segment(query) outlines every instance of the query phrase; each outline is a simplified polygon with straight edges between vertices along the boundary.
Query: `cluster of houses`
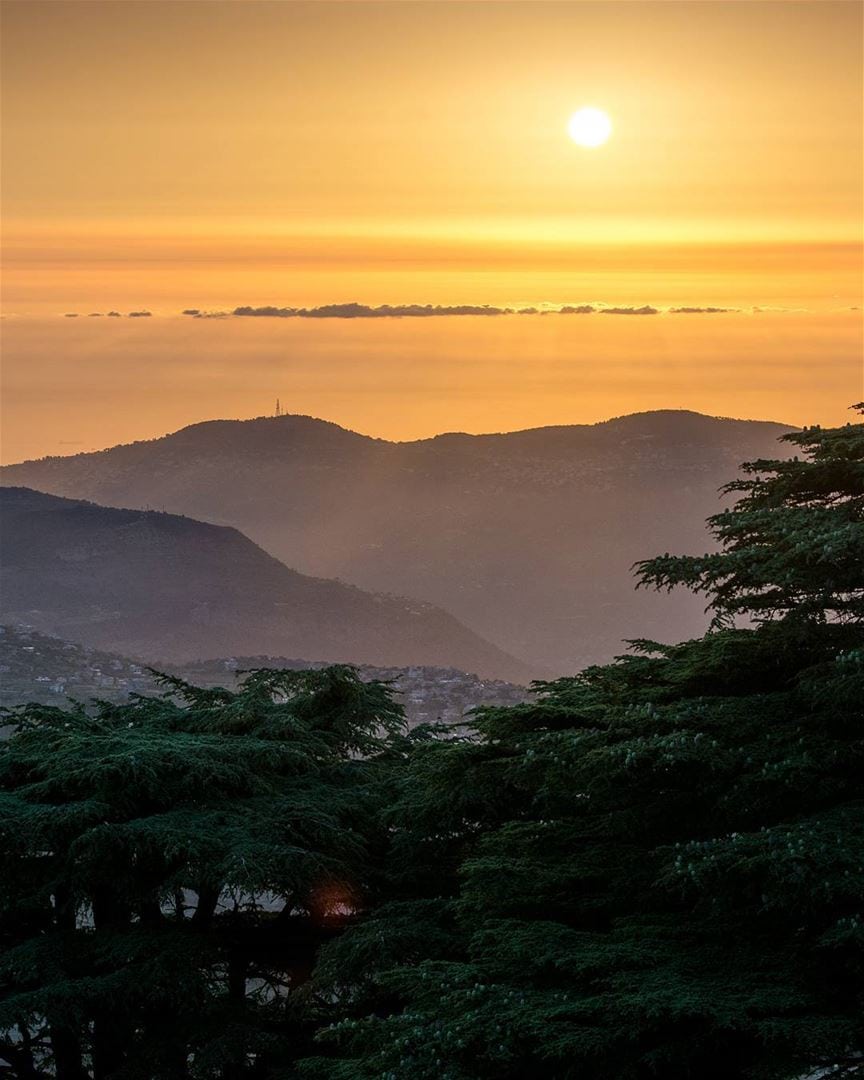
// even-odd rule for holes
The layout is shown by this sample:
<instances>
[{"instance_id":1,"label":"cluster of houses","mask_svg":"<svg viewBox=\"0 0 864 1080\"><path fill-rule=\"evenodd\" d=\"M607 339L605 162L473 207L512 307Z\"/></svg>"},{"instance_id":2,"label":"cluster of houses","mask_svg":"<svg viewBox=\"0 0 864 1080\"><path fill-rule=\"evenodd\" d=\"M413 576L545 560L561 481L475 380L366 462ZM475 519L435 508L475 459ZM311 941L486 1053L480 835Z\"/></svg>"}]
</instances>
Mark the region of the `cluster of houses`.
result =
<instances>
[{"instance_id":1,"label":"cluster of houses","mask_svg":"<svg viewBox=\"0 0 864 1080\"><path fill-rule=\"evenodd\" d=\"M425 666L395 667L382 668L369 665L357 665L360 678L391 682L397 692L397 699L405 708L407 719L412 726L427 723L459 724L469 710L479 705L505 705L516 704L529 700L531 696L527 688L503 681L486 679L456 669ZM230 685L240 672L257 667L282 667L294 669L324 668L325 663L293 658L256 657L232 658L188 664L180 668L173 668L172 672L194 684L204 686Z\"/></svg>"},{"instance_id":2,"label":"cluster of houses","mask_svg":"<svg viewBox=\"0 0 864 1080\"><path fill-rule=\"evenodd\" d=\"M102 652L40 633L30 625L0 626L0 706L10 707L29 701L63 706L69 698L85 701L94 698L123 701L131 694L155 693L159 688L147 665L115 654ZM392 682L411 726L426 723L460 724L468 710L479 705L509 705L530 699L526 688L500 681L483 679L455 669L418 666L403 668L381 668L362 665L358 668L361 678ZM324 667L326 663L295 659L263 657L233 657L164 668L170 673L199 686L234 685L238 672L256 667L283 667L302 669Z\"/></svg>"},{"instance_id":3,"label":"cluster of houses","mask_svg":"<svg viewBox=\"0 0 864 1080\"><path fill-rule=\"evenodd\" d=\"M68 697L86 700L94 697L122 701L132 693L146 693L152 691L155 683L146 666L112 654L95 651L82 646L40 633L30 626L18 624L11 626L0 626L0 705L8 707L28 701L63 705Z\"/></svg>"}]
</instances>

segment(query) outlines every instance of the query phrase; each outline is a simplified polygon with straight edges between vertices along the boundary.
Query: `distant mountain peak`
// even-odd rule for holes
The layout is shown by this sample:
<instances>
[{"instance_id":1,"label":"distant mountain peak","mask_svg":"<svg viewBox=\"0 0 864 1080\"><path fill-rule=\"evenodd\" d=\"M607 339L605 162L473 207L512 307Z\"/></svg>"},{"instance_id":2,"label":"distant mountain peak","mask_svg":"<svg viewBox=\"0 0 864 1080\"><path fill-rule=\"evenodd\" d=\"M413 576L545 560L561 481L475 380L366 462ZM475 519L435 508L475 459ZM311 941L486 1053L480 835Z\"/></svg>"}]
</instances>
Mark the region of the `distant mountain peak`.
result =
<instances>
[{"instance_id":1,"label":"distant mountain peak","mask_svg":"<svg viewBox=\"0 0 864 1080\"><path fill-rule=\"evenodd\" d=\"M177 435L190 432L204 432L220 429L255 428L280 433L292 431L322 431L339 432L364 438L369 438L333 422L307 414L288 414L274 416L264 415L252 418L216 418L197 422L185 426L172 434Z\"/></svg>"},{"instance_id":2,"label":"distant mountain peak","mask_svg":"<svg viewBox=\"0 0 864 1080\"><path fill-rule=\"evenodd\" d=\"M750 419L715 415L688 409L658 409L647 410L616 416L590 426L618 426L630 423L638 424L646 422L661 424L676 423L684 425L696 423L705 426L720 424L764 425L793 430L792 426L779 421Z\"/></svg>"},{"instance_id":3,"label":"distant mountain peak","mask_svg":"<svg viewBox=\"0 0 864 1080\"><path fill-rule=\"evenodd\" d=\"M718 417L689 410L666 409L627 414L591 423L548 425L514 431L474 434L459 432L442 433L428 439L399 445L407 446L438 445L452 448L491 445L557 452L570 448L623 445L634 438L655 440L670 445L685 445L693 441L706 443L733 442L743 433L779 438L784 433L795 430L792 426L773 421L751 420Z\"/></svg>"}]
</instances>

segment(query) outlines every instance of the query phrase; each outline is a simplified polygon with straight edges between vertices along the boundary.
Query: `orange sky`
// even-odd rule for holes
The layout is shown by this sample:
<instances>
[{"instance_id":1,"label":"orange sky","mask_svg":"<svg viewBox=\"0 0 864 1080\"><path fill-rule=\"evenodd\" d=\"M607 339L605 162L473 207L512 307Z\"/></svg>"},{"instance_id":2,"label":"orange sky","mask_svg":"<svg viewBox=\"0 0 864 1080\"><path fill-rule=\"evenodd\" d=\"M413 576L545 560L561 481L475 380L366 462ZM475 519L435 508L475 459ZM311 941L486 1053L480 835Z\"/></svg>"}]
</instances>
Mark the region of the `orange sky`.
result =
<instances>
[{"instance_id":1,"label":"orange sky","mask_svg":"<svg viewBox=\"0 0 864 1080\"><path fill-rule=\"evenodd\" d=\"M355 300L367 303L521 304L585 302L801 307L824 315L861 305L862 137L862 6L856 2L701 2L497 3L310 3L209 0L158 2L5 0L3 4L3 309L9 316L56 319L62 312L142 308L167 317L186 307L228 308L244 304L310 305ZM565 135L569 114L587 102L609 111L613 138L595 151L578 148ZM836 351L847 370L860 354L860 325L853 316L836 323ZM14 339L6 348L16 387L21 359ZM150 363L168 364L179 337ZM501 426L492 412L475 422L488 429ZM598 399L599 415L621 410ZM767 397L758 412L779 416ZM455 350L465 329L446 335ZM219 411L231 413L227 392Z\"/></svg>"}]
</instances>

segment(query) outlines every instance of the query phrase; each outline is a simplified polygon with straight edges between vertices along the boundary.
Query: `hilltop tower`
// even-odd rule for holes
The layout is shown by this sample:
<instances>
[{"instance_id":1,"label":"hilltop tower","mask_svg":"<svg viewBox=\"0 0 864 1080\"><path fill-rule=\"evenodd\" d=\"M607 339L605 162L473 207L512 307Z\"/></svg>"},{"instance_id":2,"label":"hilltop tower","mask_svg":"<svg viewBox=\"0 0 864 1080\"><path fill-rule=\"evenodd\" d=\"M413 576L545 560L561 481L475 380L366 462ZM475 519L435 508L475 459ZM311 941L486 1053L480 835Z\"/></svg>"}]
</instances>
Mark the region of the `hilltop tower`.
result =
<instances>
[{"instance_id":1,"label":"hilltop tower","mask_svg":"<svg viewBox=\"0 0 864 1080\"><path fill-rule=\"evenodd\" d=\"M282 408L281 407L280 400L277 396L275 407L275 411L274 415L277 417L280 417L284 415Z\"/></svg>"}]
</instances>

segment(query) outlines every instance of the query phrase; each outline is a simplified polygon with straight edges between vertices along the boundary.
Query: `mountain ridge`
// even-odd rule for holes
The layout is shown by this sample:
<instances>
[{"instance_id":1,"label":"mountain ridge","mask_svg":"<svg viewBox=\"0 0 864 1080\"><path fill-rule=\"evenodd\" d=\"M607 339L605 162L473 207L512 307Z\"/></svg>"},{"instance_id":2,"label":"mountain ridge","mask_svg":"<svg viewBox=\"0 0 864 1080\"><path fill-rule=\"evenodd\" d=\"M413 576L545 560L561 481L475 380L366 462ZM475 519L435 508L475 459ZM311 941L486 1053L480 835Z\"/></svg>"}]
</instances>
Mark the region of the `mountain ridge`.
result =
<instances>
[{"instance_id":1,"label":"mountain ridge","mask_svg":"<svg viewBox=\"0 0 864 1080\"><path fill-rule=\"evenodd\" d=\"M306 651L327 660L400 666L435 660L495 677L530 678L541 673L496 648L432 604L383 594L373 594L341 582L300 574L258 547L238 530L160 511L107 507L85 500L70 500L20 487L0 487L2 546L0 606L5 621L27 622L42 631L151 660L189 661L215 655L262 653L297 656Z\"/></svg>"},{"instance_id":2,"label":"mountain ridge","mask_svg":"<svg viewBox=\"0 0 864 1080\"><path fill-rule=\"evenodd\" d=\"M262 416L244 419L217 418L193 422L174 431L97 450L83 451L65 455L48 455L0 465L0 478L5 471L46 462L65 462L169 442L173 444L185 442L192 435L216 430L233 431L255 428L296 432L299 425L301 431L325 431L359 444L402 447L423 445L442 440L454 439L483 441L503 438L569 432L583 433L622 426L649 418L693 418L699 421L717 421L739 425L755 425L787 431L798 430L793 426L779 421L746 419L712 415L684 409L657 409L625 414L589 423L541 425L504 431L478 432L446 431L418 439L395 440L367 434L310 414L287 414L280 416Z\"/></svg>"}]
</instances>

